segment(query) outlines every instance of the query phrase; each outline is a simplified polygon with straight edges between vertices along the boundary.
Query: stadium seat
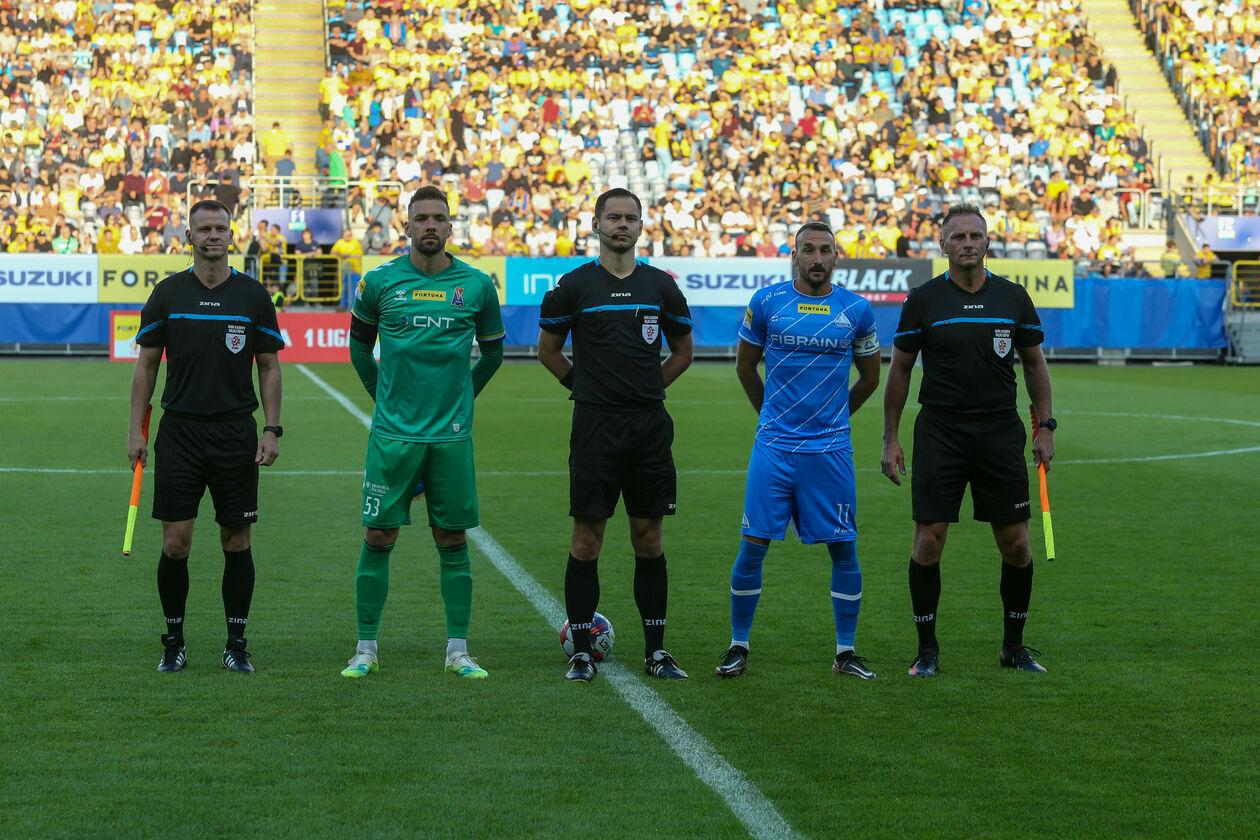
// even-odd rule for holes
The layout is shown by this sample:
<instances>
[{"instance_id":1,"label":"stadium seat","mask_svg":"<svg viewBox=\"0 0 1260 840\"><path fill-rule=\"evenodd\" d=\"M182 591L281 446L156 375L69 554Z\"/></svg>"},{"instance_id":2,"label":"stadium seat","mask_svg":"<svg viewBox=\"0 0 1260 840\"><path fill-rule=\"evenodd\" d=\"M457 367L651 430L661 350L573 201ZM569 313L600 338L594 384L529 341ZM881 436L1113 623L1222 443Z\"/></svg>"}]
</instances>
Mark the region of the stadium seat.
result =
<instances>
[{"instance_id":1,"label":"stadium seat","mask_svg":"<svg viewBox=\"0 0 1260 840\"><path fill-rule=\"evenodd\" d=\"M1048 248L1045 242L1041 240L1032 240L1027 243L1026 254L1028 259L1042 260L1047 258L1048 254Z\"/></svg>"},{"instance_id":2,"label":"stadium seat","mask_svg":"<svg viewBox=\"0 0 1260 840\"><path fill-rule=\"evenodd\" d=\"M1027 258L1026 248L1024 244L1019 242L1010 242L1006 244L1006 257L1010 259L1023 259Z\"/></svg>"}]
</instances>

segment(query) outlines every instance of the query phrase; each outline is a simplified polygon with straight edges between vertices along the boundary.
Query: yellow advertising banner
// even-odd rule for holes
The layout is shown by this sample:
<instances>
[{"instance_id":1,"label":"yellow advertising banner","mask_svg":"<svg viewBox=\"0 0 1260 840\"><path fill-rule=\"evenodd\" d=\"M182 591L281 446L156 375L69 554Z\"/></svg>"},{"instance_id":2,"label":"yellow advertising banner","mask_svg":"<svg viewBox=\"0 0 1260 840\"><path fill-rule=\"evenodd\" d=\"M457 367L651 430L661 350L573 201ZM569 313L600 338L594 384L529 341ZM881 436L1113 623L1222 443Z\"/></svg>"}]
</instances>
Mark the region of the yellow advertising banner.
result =
<instances>
[{"instance_id":1,"label":"yellow advertising banner","mask_svg":"<svg viewBox=\"0 0 1260 840\"><path fill-rule=\"evenodd\" d=\"M1029 293L1035 306L1039 308L1051 308L1070 309L1074 307L1074 278L1072 261L1057 259L1036 260L1004 259L993 258L986 261L987 268L994 274L1005 277L1025 287ZM933 261L933 275L938 275L948 270L948 259L936 257Z\"/></svg>"},{"instance_id":2,"label":"yellow advertising banner","mask_svg":"<svg viewBox=\"0 0 1260 840\"><path fill-rule=\"evenodd\" d=\"M139 354L139 348L135 341L140 326L141 314L135 311L110 311L110 360L115 361L126 361L138 359Z\"/></svg>"},{"instance_id":3,"label":"yellow advertising banner","mask_svg":"<svg viewBox=\"0 0 1260 840\"><path fill-rule=\"evenodd\" d=\"M459 259L473 267L486 273L491 277L496 289L500 305L506 305L506 258L502 256L470 256L455 254ZM395 256L385 256L367 255L362 258L362 268L365 273L398 257Z\"/></svg>"},{"instance_id":4,"label":"yellow advertising banner","mask_svg":"<svg viewBox=\"0 0 1260 840\"><path fill-rule=\"evenodd\" d=\"M188 269L192 264L192 254L180 255L98 255L98 301L104 303L126 303L143 304L148 298L156 284L167 276ZM244 271L244 255L231 255L228 263L239 271Z\"/></svg>"}]
</instances>

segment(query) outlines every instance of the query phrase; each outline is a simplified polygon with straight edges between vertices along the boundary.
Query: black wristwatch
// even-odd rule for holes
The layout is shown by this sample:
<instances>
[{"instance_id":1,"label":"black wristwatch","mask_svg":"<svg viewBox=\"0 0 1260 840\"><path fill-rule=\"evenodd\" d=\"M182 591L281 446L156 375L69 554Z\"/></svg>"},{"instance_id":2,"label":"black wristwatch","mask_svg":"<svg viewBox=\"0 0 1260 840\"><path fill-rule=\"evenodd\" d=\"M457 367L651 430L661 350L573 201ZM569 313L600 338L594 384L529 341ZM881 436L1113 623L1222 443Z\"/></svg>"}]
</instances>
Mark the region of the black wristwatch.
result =
<instances>
[{"instance_id":1,"label":"black wristwatch","mask_svg":"<svg viewBox=\"0 0 1260 840\"><path fill-rule=\"evenodd\" d=\"M1055 418L1051 417L1040 422L1038 427L1047 429L1053 432L1057 430L1058 424Z\"/></svg>"},{"instance_id":2,"label":"black wristwatch","mask_svg":"<svg viewBox=\"0 0 1260 840\"><path fill-rule=\"evenodd\" d=\"M268 425L263 427L263 433L271 432L278 438L283 437L283 427L278 425Z\"/></svg>"}]
</instances>

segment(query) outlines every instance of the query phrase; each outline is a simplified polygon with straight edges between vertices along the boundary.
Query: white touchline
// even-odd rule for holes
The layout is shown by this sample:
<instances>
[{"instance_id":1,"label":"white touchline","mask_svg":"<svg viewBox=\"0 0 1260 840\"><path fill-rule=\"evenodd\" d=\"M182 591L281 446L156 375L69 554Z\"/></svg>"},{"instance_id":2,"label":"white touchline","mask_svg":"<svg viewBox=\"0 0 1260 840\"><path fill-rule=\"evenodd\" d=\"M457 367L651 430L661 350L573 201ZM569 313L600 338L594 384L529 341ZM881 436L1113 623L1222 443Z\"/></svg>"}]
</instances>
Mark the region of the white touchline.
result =
<instances>
[{"instance_id":1,"label":"white touchline","mask_svg":"<svg viewBox=\"0 0 1260 840\"><path fill-rule=\"evenodd\" d=\"M1260 445L1242 448L1147 456L1072 460L1056 458L1053 462L1053 466L1138 463L1205 458L1260 452ZM0 473L35 474L106 475L131 475L132 471L127 469L40 468L27 467L0 467ZM362 470L287 470L265 469L262 476L363 476ZM476 473L480 477L553 477L568 476L568 471L507 471L480 470ZM744 475L746 470L679 470L678 475ZM855 472L880 472L874 468L857 468ZM1247 421L1221 421L1226 422L1243 423Z\"/></svg>"},{"instance_id":2,"label":"white touchline","mask_svg":"<svg viewBox=\"0 0 1260 840\"><path fill-rule=\"evenodd\" d=\"M602 664L601 671L631 707L660 734L667 744L696 774L702 781L719 795L752 836L756 838L794 838L798 836L769 800L661 698L620 663L610 661ZM558 628L565 621L565 612L559 601L542 586L482 527L468 530L469 539L490 559L492 563L526 598L553 628ZM370 427L371 417L304 365L298 364L297 369L340 404L364 425Z\"/></svg>"}]
</instances>

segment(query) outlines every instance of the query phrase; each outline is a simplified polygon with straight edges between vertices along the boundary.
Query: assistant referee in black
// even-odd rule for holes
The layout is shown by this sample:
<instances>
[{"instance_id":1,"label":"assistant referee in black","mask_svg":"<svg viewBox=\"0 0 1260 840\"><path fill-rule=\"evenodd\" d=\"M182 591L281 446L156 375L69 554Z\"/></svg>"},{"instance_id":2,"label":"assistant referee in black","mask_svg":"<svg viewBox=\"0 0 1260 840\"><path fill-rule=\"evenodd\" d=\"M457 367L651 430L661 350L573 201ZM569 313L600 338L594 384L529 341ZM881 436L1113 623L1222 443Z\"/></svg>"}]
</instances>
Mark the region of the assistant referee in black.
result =
<instances>
[{"instance_id":1,"label":"assistant referee in black","mask_svg":"<svg viewBox=\"0 0 1260 840\"><path fill-rule=\"evenodd\" d=\"M984 218L976 205L952 205L942 222L941 249L948 258L948 271L909 293L896 331L884 402L883 474L899 486L906 467L898 431L916 358L923 354L923 374L919 396L921 408L914 426L912 505L915 524L908 582L919 646L910 676L932 677L938 672L939 652L935 624L941 585L939 564L950 523L957 522L964 490L970 483L975 519L990 523L1002 559L1000 590L1004 613L1003 643L999 653L1000 665L1034 673L1046 672L1022 641L1031 595L1033 571L1028 522L1030 515L1029 479L1024 453L1026 430L1016 403L1015 354L1020 358L1026 389L1043 423L1033 445L1034 462L1049 465L1055 450L1050 376L1041 346L1044 336L1038 313L1024 287L988 272L984 264L989 241Z\"/></svg>"},{"instance_id":2,"label":"assistant referee in black","mask_svg":"<svg viewBox=\"0 0 1260 840\"><path fill-rule=\"evenodd\" d=\"M141 430L143 417L153 394L164 351L167 359L161 422L154 442L155 466L153 517L162 521L163 544L157 572L158 589L166 624L159 672L176 673L186 665L183 627L189 580L187 563L199 502L208 487L214 504L225 561L222 590L228 637L221 660L223 668L240 673L254 673L244 636L255 580L250 527L257 521L259 465L270 466L277 458L282 390L278 351L284 347L274 306L260 282L229 267L228 254L232 239L230 211L216 200L196 202L189 212L186 238L192 249L193 267L159 281L144 307L136 340L141 347L131 386L128 455L132 467L147 460L147 446ZM253 367L256 360L265 424L260 438L253 415L259 404L253 386Z\"/></svg>"},{"instance_id":3,"label":"assistant referee in black","mask_svg":"<svg viewBox=\"0 0 1260 840\"><path fill-rule=\"evenodd\" d=\"M600 241L599 258L563 276L541 303L538 358L571 392L574 403L570 443L570 515L573 519L571 546L565 577L565 600L575 651L565 678L587 683L597 674L590 647L590 629L600 592L597 564L608 518L613 514L619 496L623 496L635 558L634 595L644 628L646 674L664 679L685 679L687 675L664 648L668 582L662 539L662 518L676 510L676 473L672 457L673 423L664 406L665 389L691 365L693 354L690 312L684 297L670 274L637 261L635 248L642 231L642 206L635 193L617 187L598 196L593 224ZM573 362L564 353L565 339L573 335ZM662 335L671 353L661 362Z\"/></svg>"}]
</instances>

